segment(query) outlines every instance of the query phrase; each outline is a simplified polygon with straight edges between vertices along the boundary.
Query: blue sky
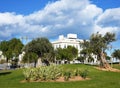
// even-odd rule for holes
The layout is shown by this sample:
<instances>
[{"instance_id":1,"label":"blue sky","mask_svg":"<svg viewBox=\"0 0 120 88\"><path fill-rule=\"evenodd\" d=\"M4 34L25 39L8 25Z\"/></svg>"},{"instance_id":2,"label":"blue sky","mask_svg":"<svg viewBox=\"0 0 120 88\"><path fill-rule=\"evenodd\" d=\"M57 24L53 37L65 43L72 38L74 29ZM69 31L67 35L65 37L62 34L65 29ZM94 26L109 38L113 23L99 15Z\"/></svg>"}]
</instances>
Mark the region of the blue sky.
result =
<instances>
[{"instance_id":1,"label":"blue sky","mask_svg":"<svg viewBox=\"0 0 120 88\"><path fill-rule=\"evenodd\" d=\"M96 4L96 5L104 10L112 8L116 8L120 7L120 0L91 0L92 2L92 3Z\"/></svg>"},{"instance_id":2,"label":"blue sky","mask_svg":"<svg viewBox=\"0 0 120 88\"><path fill-rule=\"evenodd\" d=\"M46 37L52 40L56 39L61 34L65 35L65 36L69 33L74 33L78 34L78 37L82 39L88 39L91 34L99 31L103 35L107 32L117 33L116 34L117 41L112 45L116 48L120 48L120 0L1 0L0 3L0 40L8 40L14 37L20 38L23 37L33 38L40 37Z\"/></svg>"},{"instance_id":3,"label":"blue sky","mask_svg":"<svg viewBox=\"0 0 120 88\"><path fill-rule=\"evenodd\" d=\"M10 0L12 1L8 0L1 0L0 3L0 12L16 12L18 14L22 14L27 15L39 10L44 8L47 3L57 1L55 0Z\"/></svg>"},{"instance_id":4,"label":"blue sky","mask_svg":"<svg viewBox=\"0 0 120 88\"><path fill-rule=\"evenodd\" d=\"M26 15L34 12L44 8L46 4L50 3L48 2L54 2L58 0L10 0L12 1L6 0L1 0L0 3L0 12L16 12L18 14L22 14ZM92 3L96 5L104 10L111 8L115 8L120 7L120 0L90 0L91 2Z\"/></svg>"}]
</instances>

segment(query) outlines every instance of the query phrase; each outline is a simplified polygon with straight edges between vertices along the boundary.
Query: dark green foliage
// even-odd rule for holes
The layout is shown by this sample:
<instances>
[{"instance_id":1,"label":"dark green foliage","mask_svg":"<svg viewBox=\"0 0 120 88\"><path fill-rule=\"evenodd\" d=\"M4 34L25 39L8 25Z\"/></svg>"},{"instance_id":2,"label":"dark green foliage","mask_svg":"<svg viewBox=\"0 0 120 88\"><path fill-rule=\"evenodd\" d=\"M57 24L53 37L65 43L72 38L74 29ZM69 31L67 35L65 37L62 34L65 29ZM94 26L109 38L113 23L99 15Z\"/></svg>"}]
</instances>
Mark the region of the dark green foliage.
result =
<instances>
[{"instance_id":1,"label":"dark green foliage","mask_svg":"<svg viewBox=\"0 0 120 88\"><path fill-rule=\"evenodd\" d=\"M104 40L106 44L110 44L112 42L116 40L115 37L115 33L113 33L107 32L104 36Z\"/></svg>"},{"instance_id":2,"label":"dark green foliage","mask_svg":"<svg viewBox=\"0 0 120 88\"><path fill-rule=\"evenodd\" d=\"M81 57L77 57L77 61L78 60L82 63L84 63L84 60L87 59L83 56L79 56Z\"/></svg>"},{"instance_id":3,"label":"dark green foliage","mask_svg":"<svg viewBox=\"0 0 120 88\"><path fill-rule=\"evenodd\" d=\"M79 70L78 68L74 70L73 75L74 76L80 76L80 68Z\"/></svg>"},{"instance_id":4,"label":"dark green foliage","mask_svg":"<svg viewBox=\"0 0 120 88\"><path fill-rule=\"evenodd\" d=\"M91 54L97 55L97 59L101 62L99 63L103 65L100 67L103 67L107 68L108 66L109 68L109 66L106 62L106 60L104 56L105 56L105 51L108 47L108 46L111 42L115 41L115 34L113 33L108 32L104 35L100 34L99 33L98 31L97 33L93 34L90 36L90 40L89 41L85 41L80 45L83 47L83 51L82 49L81 54L85 57L87 57L89 61L92 61L93 59L91 56ZM107 64L107 67L104 66L106 65L104 64Z\"/></svg>"},{"instance_id":5,"label":"dark green foliage","mask_svg":"<svg viewBox=\"0 0 120 88\"><path fill-rule=\"evenodd\" d=\"M24 58L23 56L22 62L26 63L30 63L34 62L35 63L35 67L37 62L38 56L36 53L30 52L29 53L25 53Z\"/></svg>"},{"instance_id":6,"label":"dark green foliage","mask_svg":"<svg viewBox=\"0 0 120 88\"><path fill-rule=\"evenodd\" d=\"M23 50L26 52L34 52L35 53L40 57L44 56L45 53L48 53L53 49L52 45L47 38L38 38L34 39L25 46Z\"/></svg>"},{"instance_id":7,"label":"dark green foliage","mask_svg":"<svg viewBox=\"0 0 120 88\"><path fill-rule=\"evenodd\" d=\"M101 60L101 56L100 55L102 51L105 52L105 50L109 47L107 47L111 42L115 41L115 35L116 34L112 33L107 32L103 37L101 34L97 33L92 35L90 39L90 41L93 51L93 53L97 55L99 60L100 58Z\"/></svg>"},{"instance_id":8,"label":"dark green foliage","mask_svg":"<svg viewBox=\"0 0 120 88\"><path fill-rule=\"evenodd\" d=\"M37 38L35 39L34 39L26 45L23 49L23 51L27 52L25 53L31 53L29 52L36 53L38 56L39 57L43 59L45 58L46 59L49 61L52 61L54 59L51 57L54 57L54 50L52 46L52 45L47 38ZM46 57L47 57L48 58L46 58Z\"/></svg>"},{"instance_id":9,"label":"dark green foliage","mask_svg":"<svg viewBox=\"0 0 120 88\"><path fill-rule=\"evenodd\" d=\"M70 61L77 57L78 55L78 51L75 47L71 46L66 47L68 48L61 49L63 48L58 48L56 51L56 59L59 60L66 60Z\"/></svg>"},{"instance_id":10,"label":"dark green foliage","mask_svg":"<svg viewBox=\"0 0 120 88\"><path fill-rule=\"evenodd\" d=\"M120 59L120 49L118 49L114 51L112 55L114 57L118 59Z\"/></svg>"},{"instance_id":11,"label":"dark green foliage","mask_svg":"<svg viewBox=\"0 0 120 88\"><path fill-rule=\"evenodd\" d=\"M87 57L89 62L93 61L93 57L92 59L91 54L93 53L92 49L93 50L91 45L90 42L91 41L86 41L85 39L83 43L81 43L82 48L83 48L80 52L81 55L78 60L82 61L83 63L85 59L86 59Z\"/></svg>"},{"instance_id":12,"label":"dark green foliage","mask_svg":"<svg viewBox=\"0 0 120 88\"><path fill-rule=\"evenodd\" d=\"M118 50L115 50L112 54L113 57L120 60L120 49L116 49ZM119 61L119 63L120 63L120 62Z\"/></svg>"},{"instance_id":13,"label":"dark green foliage","mask_svg":"<svg viewBox=\"0 0 120 88\"><path fill-rule=\"evenodd\" d=\"M69 70L67 71L65 71L64 74L64 79L65 81L69 81L69 78L71 78L71 71Z\"/></svg>"},{"instance_id":14,"label":"dark green foliage","mask_svg":"<svg viewBox=\"0 0 120 88\"><path fill-rule=\"evenodd\" d=\"M110 60L112 58L110 56L106 56L106 60Z\"/></svg>"},{"instance_id":15,"label":"dark green foliage","mask_svg":"<svg viewBox=\"0 0 120 88\"><path fill-rule=\"evenodd\" d=\"M80 76L85 79L88 75L88 70L86 68L85 70L80 72Z\"/></svg>"},{"instance_id":16,"label":"dark green foliage","mask_svg":"<svg viewBox=\"0 0 120 88\"><path fill-rule=\"evenodd\" d=\"M0 44L0 49L3 53L3 55L7 57L7 62L10 58L17 57L21 52L21 50L23 47L24 46L20 40L21 39L12 38L14 39L12 39L8 41L2 41Z\"/></svg>"}]
</instances>

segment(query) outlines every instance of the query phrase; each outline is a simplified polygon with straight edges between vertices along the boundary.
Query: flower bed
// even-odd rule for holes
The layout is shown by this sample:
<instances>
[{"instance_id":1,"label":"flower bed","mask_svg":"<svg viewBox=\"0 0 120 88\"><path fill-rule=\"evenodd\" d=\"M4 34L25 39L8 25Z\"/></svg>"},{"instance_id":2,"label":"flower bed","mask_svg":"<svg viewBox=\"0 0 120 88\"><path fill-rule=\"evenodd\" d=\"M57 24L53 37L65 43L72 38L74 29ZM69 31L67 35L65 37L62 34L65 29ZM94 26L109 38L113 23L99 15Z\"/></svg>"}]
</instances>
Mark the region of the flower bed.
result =
<instances>
[{"instance_id":1,"label":"flower bed","mask_svg":"<svg viewBox=\"0 0 120 88\"><path fill-rule=\"evenodd\" d=\"M59 82L72 81L85 80L88 74L88 70L81 71L80 69L70 70L68 70L64 71L62 67L53 65L49 66L44 66L37 68L25 68L23 71L23 72L25 79L23 82L41 82L52 81L56 82L54 81Z\"/></svg>"}]
</instances>

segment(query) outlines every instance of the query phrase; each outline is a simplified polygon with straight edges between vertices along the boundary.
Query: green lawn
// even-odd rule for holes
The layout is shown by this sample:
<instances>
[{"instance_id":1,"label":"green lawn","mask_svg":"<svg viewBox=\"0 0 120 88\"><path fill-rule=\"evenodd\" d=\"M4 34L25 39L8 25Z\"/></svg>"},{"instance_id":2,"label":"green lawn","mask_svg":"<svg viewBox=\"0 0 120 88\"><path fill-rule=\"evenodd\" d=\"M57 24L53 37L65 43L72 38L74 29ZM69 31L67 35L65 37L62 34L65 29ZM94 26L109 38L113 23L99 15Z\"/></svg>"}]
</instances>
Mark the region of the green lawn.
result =
<instances>
[{"instance_id":1,"label":"green lawn","mask_svg":"<svg viewBox=\"0 0 120 88\"><path fill-rule=\"evenodd\" d=\"M91 80L82 81L70 82L60 82L62 83L56 82L47 82L31 83L21 83L20 81L24 79L24 76L22 74L22 70L18 69L20 70L16 70L1 72L0 70L0 88L120 88L120 73L116 72L112 72L102 71L96 70L93 66L85 65L77 64L73 64L75 65L63 65L63 67L65 70L70 69L80 68L81 69L88 69L89 71L89 78L91 78ZM116 68L120 69L120 65L116 65L113 67L117 67Z\"/></svg>"},{"instance_id":2,"label":"green lawn","mask_svg":"<svg viewBox=\"0 0 120 88\"><path fill-rule=\"evenodd\" d=\"M114 64L113 67L119 69L120 69L120 64Z\"/></svg>"}]
</instances>

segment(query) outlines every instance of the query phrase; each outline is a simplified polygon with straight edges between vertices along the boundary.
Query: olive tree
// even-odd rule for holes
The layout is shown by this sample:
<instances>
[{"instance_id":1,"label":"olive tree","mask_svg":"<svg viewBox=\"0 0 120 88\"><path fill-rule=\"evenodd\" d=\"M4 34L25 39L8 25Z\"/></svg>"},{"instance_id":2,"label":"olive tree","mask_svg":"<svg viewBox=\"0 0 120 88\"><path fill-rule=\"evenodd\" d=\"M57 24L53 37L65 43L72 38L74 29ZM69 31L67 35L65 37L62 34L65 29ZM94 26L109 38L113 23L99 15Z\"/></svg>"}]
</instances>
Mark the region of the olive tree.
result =
<instances>
[{"instance_id":1,"label":"olive tree","mask_svg":"<svg viewBox=\"0 0 120 88\"><path fill-rule=\"evenodd\" d=\"M52 45L47 38L41 37L42 38L38 38L34 39L26 45L23 49L23 51L27 52L25 53L30 53L31 52L37 54L38 58L41 58L43 62L44 61L45 61L49 62L51 59L49 56L46 60L46 58L43 58L47 55L49 54L47 53L52 54L53 50L54 50L52 46ZM36 62L35 61L35 63L36 63Z\"/></svg>"}]
</instances>

